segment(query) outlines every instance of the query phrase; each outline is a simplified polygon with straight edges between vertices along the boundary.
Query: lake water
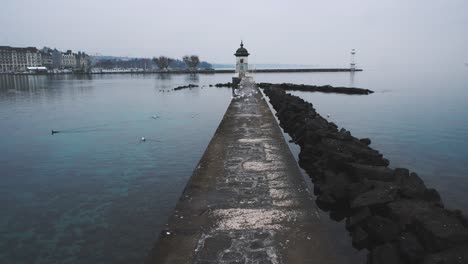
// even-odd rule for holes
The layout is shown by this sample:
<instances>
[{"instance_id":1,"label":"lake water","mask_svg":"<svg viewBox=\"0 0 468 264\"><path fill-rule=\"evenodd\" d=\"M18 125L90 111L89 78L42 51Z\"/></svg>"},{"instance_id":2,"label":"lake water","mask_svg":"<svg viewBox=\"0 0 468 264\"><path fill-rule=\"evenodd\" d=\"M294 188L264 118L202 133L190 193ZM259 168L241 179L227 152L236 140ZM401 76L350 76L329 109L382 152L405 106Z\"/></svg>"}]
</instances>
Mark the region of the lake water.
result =
<instances>
[{"instance_id":1,"label":"lake water","mask_svg":"<svg viewBox=\"0 0 468 264\"><path fill-rule=\"evenodd\" d=\"M173 92L172 88L190 83L204 85L230 81L231 74L203 75L125 75L92 76L0 76L0 216L0 263L141 263L170 215L186 183L218 125L231 99L231 90L226 88L197 88ZM338 125L351 131L354 136L372 138L372 147L381 151L391 162L392 167L407 167L419 173L428 185L439 190L447 206L468 211L468 200L464 195L468 189L468 67L413 72L409 69L370 69L355 73L315 73L255 74L256 81L338 85L367 88L377 92L368 96L354 96L297 92L293 93L313 103L319 113L331 115L330 119ZM356 254L349 259L359 259L363 255L350 250L349 240L335 239L339 243L336 250L343 255ZM329 227L333 237L347 237L342 224ZM53 135L49 132L53 129L63 132ZM292 148L297 154L297 146Z\"/></svg>"}]
</instances>

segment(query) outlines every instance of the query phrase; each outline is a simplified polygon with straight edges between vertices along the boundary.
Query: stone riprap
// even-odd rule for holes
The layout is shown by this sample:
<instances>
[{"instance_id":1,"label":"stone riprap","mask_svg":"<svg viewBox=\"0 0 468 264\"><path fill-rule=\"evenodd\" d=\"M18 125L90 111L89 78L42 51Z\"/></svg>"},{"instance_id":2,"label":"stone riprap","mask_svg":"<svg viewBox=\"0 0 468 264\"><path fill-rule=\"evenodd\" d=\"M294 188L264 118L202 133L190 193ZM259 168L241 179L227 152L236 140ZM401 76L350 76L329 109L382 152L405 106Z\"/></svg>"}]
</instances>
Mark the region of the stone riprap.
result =
<instances>
[{"instance_id":1,"label":"stone riprap","mask_svg":"<svg viewBox=\"0 0 468 264\"><path fill-rule=\"evenodd\" d=\"M388 167L389 163L379 152L369 147L371 141L367 139L357 139L344 129L338 130L337 126L319 115L311 104L296 96L288 94L282 89L269 86L263 91L268 96L282 127L301 148L299 159L300 166L306 170L314 183L314 191L318 197L316 201L320 208L330 212L330 218L340 221L346 218L346 227L351 235L354 246L359 249L366 248L370 251L368 257L369 263L468 263L468 222L460 211L446 210L437 191L427 187L417 174L404 168L392 169Z\"/></svg>"},{"instance_id":2,"label":"stone riprap","mask_svg":"<svg viewBox=\"0 0 468 264\"><path fill-rule=\"evenodd\" d=\"M291 91L317 92L328 93L333 93L353 95L366 95L374 93L372 90L360 88L348 87L336 87L328 85L319 86L313 85L298 84L284 83L279 84L265 83L259 83L257 87L264 88L269 88L267 87L276 88L280 88L284 90Z\"/></svg>"},{"instance_id":3,"label":"stone riprap","mask_svg":"<svg viewBox=\"0 0 468 264\"><path fill-rule=\"evenodd\" d=\"M193 84L189 84L184 86L179 86L173 89L174 90L176 91L185 89L189 89L199 87L198 85Z\"/></svg>"},{"instance_id":4,"label":"stone riprap","mask_svg":"<svg viewBox=\"0 0 468 264\"><path fill-rule=\"evenodd\" d=\"M234 97L209 145L186 187L166 228L161 234L146 263L170 264L187 263L244 263L248 264L311 263L336 263L320 221L319 214L296 162L289 149L280 129L265 100L254 83L244 78L240 88L234 91Z\"/></svg>"}]
</instances>

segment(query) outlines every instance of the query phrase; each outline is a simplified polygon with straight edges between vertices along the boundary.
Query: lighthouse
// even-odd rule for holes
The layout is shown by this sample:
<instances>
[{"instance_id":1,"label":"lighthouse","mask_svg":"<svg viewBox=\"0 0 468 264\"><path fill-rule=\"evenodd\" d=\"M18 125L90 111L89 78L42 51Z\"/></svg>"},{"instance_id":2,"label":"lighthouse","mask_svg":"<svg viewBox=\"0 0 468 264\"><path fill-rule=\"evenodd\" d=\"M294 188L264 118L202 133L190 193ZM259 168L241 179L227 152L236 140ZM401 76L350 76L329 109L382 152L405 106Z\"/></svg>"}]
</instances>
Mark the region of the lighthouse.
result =
<instances>
[{"instance_id":1,"label":"lighthouse","mask_svg":"<svg viewBox=\"0 0 468 264\"><path fill-rule=\"evenodd\" d=\"M351 71L355 71L356 69L355 56L356 52L355 49L352 49L351 52L351 58L350 69Z\"/></svg>"},{"instance_id":2,"label":"lighthouse","mask_svg":"<svg viewBox=\"0 0 468 264\"><path fill-rule=\"evenodd\" d=\"M248 70L248 56L250 55L247 50L248 49L245 49L242 41L241 40L240 49L239 47L234 55L236 58L236 74L239 79L241 79L245 77Z\"/></svg>"}]
</instances>

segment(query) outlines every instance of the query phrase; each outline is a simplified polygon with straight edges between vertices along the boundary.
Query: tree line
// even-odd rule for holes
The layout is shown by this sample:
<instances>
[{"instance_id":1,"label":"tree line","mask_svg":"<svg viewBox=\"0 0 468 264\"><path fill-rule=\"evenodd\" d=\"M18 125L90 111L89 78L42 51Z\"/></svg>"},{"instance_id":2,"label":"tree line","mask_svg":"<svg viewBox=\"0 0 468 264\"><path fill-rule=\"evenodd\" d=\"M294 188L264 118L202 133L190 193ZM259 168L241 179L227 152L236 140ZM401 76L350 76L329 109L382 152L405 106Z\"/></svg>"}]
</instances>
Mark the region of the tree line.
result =
<instances>
[{"instance_id":1,"label":"tree line","mask_svg":"<svg viewBox=\"0 0 468 264\"><path fill-rule=\"evenodd\" d=\"M127 59L127 60L115 58L109 59L95 60L94 67L102 68L106 69L119 68L129 68L154 69L167 70L172 69L183 70L212 69L212 66L209 62L201 61L197 55L187 55L180 59L176 59L164 56L155 57L151 59L145 58L141 58Z\"/></svg>"}]
</instances>

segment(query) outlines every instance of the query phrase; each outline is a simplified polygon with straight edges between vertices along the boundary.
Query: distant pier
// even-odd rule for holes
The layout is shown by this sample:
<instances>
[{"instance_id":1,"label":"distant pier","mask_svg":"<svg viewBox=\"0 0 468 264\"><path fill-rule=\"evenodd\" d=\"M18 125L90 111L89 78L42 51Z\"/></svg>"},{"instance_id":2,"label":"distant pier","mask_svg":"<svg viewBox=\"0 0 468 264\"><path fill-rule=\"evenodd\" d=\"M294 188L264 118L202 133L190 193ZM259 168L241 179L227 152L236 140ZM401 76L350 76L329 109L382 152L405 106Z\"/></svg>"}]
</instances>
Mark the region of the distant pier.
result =
<instances>
[{"instance_id":1,"label":"distant pier","mask_svg":"<svg viewBox=\"0 0 468 264\"><path fill-rule=\"evenodd\" d=\"M221 123L187 185L166 227L162 232L146 263L172 264L193 263L303 263L311 261L315 263L335 263L329 243L324 234L317 209L296 162L271 111L256 85L247 78L244 78Z\"/></svg>"},{"instance_id":2,"label":"distant pier","mask_svg":"<svg viewBox=\"0 0 468 264\"><path fill-rule=\"evenodd\" d=\"M136 74L155 74L153 73L162 74L208 74L231 73L236 73L235 69L216 69L214 70L170 70L166 71L156 70L148 71L150 70L144 71L117 71L95 72L90 73L92 74L123 74L127 73ZM352 72L363 71L362 69L342 68L306 68L302 69L256 69L255 70L251 69L250 72L255 73L283 73L306 72Z\"/></svg>"},{"instance_id":3,"label":"distant pier","mask_svg":"<svg viewBox=\"0 0 468 264\"><path fill-rule=\"evenodd\" d=\"M0 75L50 75L73 74L81 74L79 75L88 74L98 75L105 74L209 74L232 73L236 73L235 69L216 69L208 70L210 69L188 70L149 70L139 69L137 70L113 70L97 71L93 71L88 73L84 72L22 72L0 73ZM258 69L250 70L250 72L255 73L283 73L306 72L356 72L363 71L362 69L342 68L314 68L302 69Z\"/></svg>"}]
</instances>

